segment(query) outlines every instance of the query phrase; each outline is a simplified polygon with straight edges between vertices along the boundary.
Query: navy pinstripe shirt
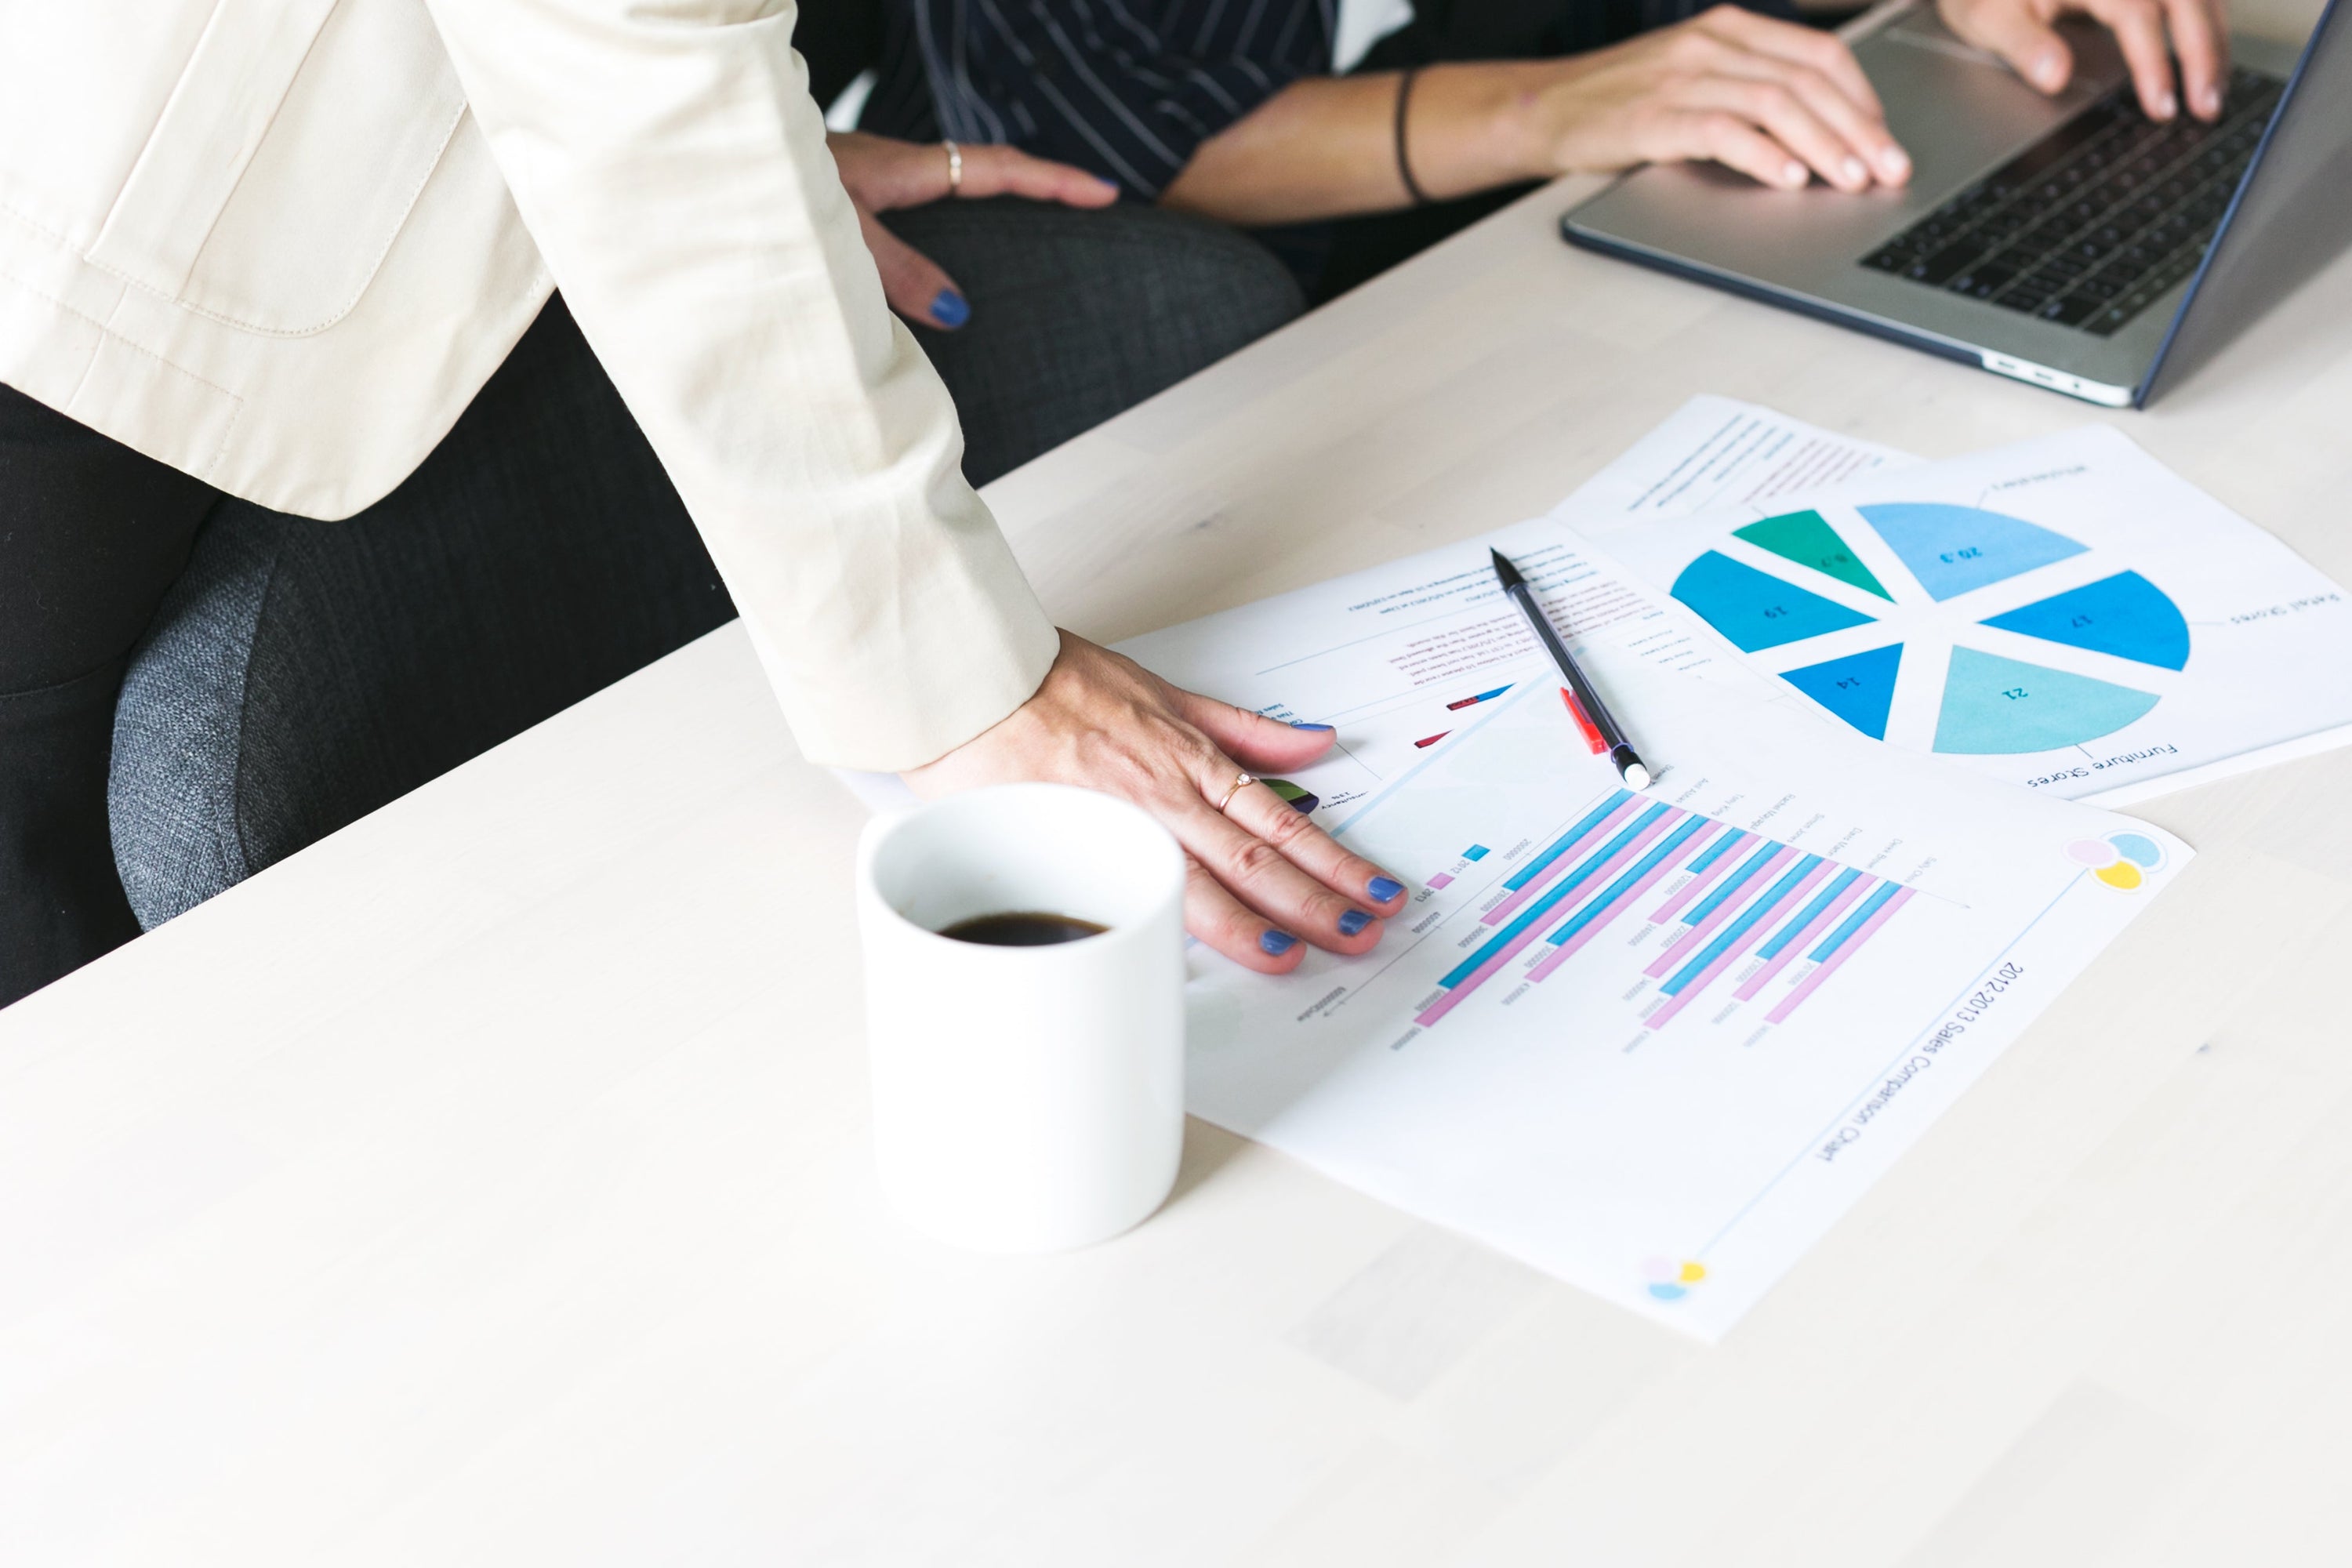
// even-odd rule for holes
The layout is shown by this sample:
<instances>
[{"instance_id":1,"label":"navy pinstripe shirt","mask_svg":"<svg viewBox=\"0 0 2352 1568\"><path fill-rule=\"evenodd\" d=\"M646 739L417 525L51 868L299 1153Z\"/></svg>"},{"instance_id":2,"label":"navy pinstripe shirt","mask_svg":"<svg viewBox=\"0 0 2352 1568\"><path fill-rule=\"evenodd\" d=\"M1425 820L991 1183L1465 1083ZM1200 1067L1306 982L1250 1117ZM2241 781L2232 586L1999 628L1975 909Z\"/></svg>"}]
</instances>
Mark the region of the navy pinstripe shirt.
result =
<instances>
[{"instance_id":1,"label":"navy pinstripe shirt","mask_svg":"<svg viewBox=\"0 0 2352 1568\"><path fill-rule=\"evenodd\" d=\"M913 139L1006 143L1095 170L1142 199L1155 199L1203 142L1296 79L1331 71L1336 0L890 0L887 41L876 88L859 121L865 129Z\"/></svg>"},{"instance_id":2,"label":"navy pinstripe shirt","mask_svg":"<svg viewBox=\"0 0 2352 1568\"><path fill-rule=\"evenodd\" d=\"M1118 183L1131 197L1154 200L1202 143L1297 79L1331 71L1337 0L849 0L881 6L884 43L876 88L859 121L864 129L909 139L1006 143L1089 169ZM1586 51L1694 16L1715 0L1413 0L1413 21L1377 43L1360 68L1388 69L1444 60L1545 58ZM1795 19L1793 0L1737 0L1753 11Z\"/></svg>"}]
</instances>

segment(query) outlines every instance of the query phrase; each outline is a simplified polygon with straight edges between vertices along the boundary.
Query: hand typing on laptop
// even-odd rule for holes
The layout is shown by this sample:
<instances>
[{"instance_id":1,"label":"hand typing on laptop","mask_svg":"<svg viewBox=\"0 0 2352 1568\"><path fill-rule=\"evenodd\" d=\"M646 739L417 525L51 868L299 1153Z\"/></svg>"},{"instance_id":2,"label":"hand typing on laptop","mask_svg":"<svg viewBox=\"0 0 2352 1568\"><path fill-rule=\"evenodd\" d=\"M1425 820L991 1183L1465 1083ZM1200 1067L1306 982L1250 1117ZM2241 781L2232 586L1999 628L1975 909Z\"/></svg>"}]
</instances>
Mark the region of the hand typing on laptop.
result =
<instances>
[{"instance_id":1,"label":"hand typing on laptop","mask_svg":"<svg viewBox=\"0 0 2352 1568\"><path fill-rule=\"evenodd\" d=\"M1815 175L1843 191L1906 182L1911 161L1888 132L1879 100L1848 47L1829 34L1722 5L1683 23L1549 67L1549 80L1527 99L1540 148L1529 165L1547 173L1621 169L1640 163L1713 159L1769 185L1801 188ZM2053 23L2071 12L2091 16L2115 32L2143 109L2158 121L2174 119L2183 97L2197 118L2212 121L2221 113L2228 50L2218 0L1937 0L1944 23L1967 40L1999 55L2038 89L2055 94L2071 79L2074 60Z\"/></svg>"},{"instance_id":2,"label":"hand typing on laptop","mask_svg":"<svg viewBox=\"0 0 2352 1568\"><path fill-rule=\"evenodd\" d=\"M2047 94L2065 88L2075 65L2071 51L2053 24L2068 14L2091 16L2113 32L2129 69L2139 103L2152 120L2173 120L2184 96L2192 115L2206 121L2217 120L2222 110L2228 63L2227 34L2221 0L1937 0L1941 19L1961 38L2000 56L2026 80ZM2179 61L2177 84L2174 57Z\"/></svg>"},{"instance_id":3,"label":"hand typing on laptop","mask_svg":"<svg viewBox=\"0 0 2352 1568\"><path fill-rule=\"evenodd\" d=\"M1239 224L1276 224L1392 208L1408 201L1445 201L1521 181L1575 172L1614 172L1642 163L1714 160L1776 188L1799 189L1817 178L1846 193L1908 183L1914 163L1888 130L1883 107L1851 49L1832 33L1734 5L1723 5L1597 49L1535 60L1440 60L1411 69L1403 85L1386 73L1299 79L1201 144L1159 195L1167 204ZM2149 116L2170 121L2183 100L2200 120L2219 115L2228 58L2216 0L1938 0L1947 26L2008 62L2038 90L2054 94L2071 80L2075 62L2053 24L2066 14L2089 15L2114 30Z\"/></svg>"},{"instance_id":4,"label":"hand typing on laptop","mask_svg":"<svg viewBox=\"0 0 2352 1568\"><path fill-rule=\"evenodd\" d=\"M1540 67L1544 84L1524 98L1531 141L1527 156L1531 173L1612 172L1646 162L1717 161L1769 185L1801 188L1815 175L1841 189L1858 192L1875 183L1900 184L1910 177L1911 162L1888 132L1880 100L1847 47L1829 33L1726 5L1617 45Z\"/></svg>"}]
</instances>

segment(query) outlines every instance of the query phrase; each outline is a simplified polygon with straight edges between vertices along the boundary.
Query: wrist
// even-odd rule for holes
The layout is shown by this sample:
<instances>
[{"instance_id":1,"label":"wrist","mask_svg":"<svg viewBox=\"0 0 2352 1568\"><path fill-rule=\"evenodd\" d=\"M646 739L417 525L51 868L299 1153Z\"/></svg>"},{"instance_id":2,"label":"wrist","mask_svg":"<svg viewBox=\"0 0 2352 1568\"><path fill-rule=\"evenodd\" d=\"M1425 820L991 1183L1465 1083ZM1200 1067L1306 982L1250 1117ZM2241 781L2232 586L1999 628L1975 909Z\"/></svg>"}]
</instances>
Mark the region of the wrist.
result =
<instances>
[{"instance_id":1,"label":"wrist","mask_svg":"<svg viewBox=\"0 0 2352 1568\"><path fill-rule=\"evenodd\" d=\"M1549 61L1515 64L1498 74L1483 114L1485 142L1499 163L1496 184L1550 179L1565 172L1559 158L1559 143L1549 103L1549 90L1557 87L1560 74Z\"/></svg>"}]
</instances>

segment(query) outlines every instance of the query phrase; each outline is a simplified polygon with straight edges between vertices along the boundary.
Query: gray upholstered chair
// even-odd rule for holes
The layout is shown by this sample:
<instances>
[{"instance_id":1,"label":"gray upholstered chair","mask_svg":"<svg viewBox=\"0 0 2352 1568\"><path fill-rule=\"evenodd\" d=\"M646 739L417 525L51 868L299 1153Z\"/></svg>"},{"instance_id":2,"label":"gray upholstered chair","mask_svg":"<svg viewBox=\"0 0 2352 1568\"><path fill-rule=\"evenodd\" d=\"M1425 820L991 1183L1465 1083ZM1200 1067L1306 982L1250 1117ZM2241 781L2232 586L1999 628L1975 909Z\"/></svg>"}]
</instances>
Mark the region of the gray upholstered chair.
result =
<instances>
[{"instance_id":1,"label":"gray upholstered chair","mask_svg":"<svg viewBox=\"0 0 2352 1568\"><path fill-rule=\"evenodd\" d=\"M200 534L191 563L134 657L118 708L109 798L117 864L142 928L151 928L728 620L734 612L677 497L559 300L552 303L436 454L385 500L350 521L320 524L224 500ZM1142 207L1080 214L1008 202L943 204L890 219L955 277L974 306L971 324L957 334L920 333L963 413L969 475L982 483L1279 326L1302 309L1297 284L1268 253L1232 232ZM528 484L452 458L467 443L494 440L543 453Z\"/></svg>"}]
</instances>

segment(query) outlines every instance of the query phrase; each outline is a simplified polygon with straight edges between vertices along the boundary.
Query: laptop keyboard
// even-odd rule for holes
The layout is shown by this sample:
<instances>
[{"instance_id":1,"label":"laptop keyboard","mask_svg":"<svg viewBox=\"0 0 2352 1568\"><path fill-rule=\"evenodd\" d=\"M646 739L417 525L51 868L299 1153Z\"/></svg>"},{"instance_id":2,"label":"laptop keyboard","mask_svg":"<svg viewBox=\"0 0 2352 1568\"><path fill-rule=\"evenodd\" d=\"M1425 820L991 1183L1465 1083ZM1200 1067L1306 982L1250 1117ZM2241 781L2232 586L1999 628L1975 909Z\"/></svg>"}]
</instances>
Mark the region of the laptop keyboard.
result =
<instances>
[{"instance_id":1,"label":"laptop keyboard","mask_svg":"<svg viewBox=\"0 0 2352 1568\"><path fill-rule=\"evenodd\" d=\"M2169 124L2148 120L2127 85L2118 89L1862 260L1861 265L2100 336L2112 335L2196 269L2249 164L2284 84L2263 73L2239 68L2231 72L2222 116L2211 124L2183 115Z\"/></svg>"}]
</instances>

